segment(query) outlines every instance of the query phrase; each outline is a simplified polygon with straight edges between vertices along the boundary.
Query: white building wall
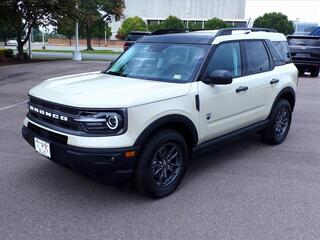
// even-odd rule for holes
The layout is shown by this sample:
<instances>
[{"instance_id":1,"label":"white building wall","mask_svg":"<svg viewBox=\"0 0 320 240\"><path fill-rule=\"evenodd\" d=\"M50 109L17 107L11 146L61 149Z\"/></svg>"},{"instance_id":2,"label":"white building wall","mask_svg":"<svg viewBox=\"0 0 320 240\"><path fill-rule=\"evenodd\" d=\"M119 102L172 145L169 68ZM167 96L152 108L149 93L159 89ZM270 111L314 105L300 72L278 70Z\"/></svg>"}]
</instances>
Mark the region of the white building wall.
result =
<instances>
[{"instance_id":1,"label":"white building wall","mask_svg":"<svg viewBox=\"0 0 320 240\"><path fill-rule=\"evenodd\" d=\"M176 16L182 19L206 19L214 17L225 19L243 19L245 14L245 0L125 0L126 8L124 12L125 16L139 16L143 18L165 18L170 15Z\"/></svg>"},{"instance_id":2,"label":"white building wall","mask_svg":"<svg viewBox=\"0 0 320 240\"><path fill-rule=\"evenodd\" d=\"M170 15L174 15L183 20L206 20L215 17L227 20L244 19L245 13L246 0L125 0L126 7L124 11L124 17L129 17L138 16L145 20L163 20ZM113 33L116 33L122 22L123 21L113 22L111 25Z\"/></svg>"}]
</instances>

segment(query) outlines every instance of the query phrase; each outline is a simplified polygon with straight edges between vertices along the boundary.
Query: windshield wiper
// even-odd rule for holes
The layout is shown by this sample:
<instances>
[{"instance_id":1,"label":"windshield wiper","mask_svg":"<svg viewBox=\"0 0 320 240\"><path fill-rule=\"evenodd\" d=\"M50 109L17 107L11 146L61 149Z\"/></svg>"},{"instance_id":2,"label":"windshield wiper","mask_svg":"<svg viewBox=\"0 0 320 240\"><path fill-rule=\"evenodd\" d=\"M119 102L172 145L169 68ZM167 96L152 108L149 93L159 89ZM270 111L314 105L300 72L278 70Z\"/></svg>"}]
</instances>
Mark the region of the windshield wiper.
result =
<instances>
[{"instance_id":1,"label":"windshield wiper","mask_svg":"<svg viewBox=\"0 0 320 240\"><path fill-rule=\"evenodd\" d=\"M121 73L121 72L108 71L104 73L117 76L126 76L126 75Z\"/></svg>"}]
</instances>

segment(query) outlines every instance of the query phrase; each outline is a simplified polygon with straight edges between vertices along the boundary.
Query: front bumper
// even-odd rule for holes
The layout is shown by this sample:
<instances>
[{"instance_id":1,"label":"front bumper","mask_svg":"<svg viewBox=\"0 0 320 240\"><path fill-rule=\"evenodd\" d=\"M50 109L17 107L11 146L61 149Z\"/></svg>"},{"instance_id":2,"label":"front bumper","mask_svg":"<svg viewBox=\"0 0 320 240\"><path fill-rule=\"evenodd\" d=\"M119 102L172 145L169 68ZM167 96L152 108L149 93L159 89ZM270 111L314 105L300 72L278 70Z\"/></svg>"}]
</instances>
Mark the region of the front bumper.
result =
<instances>
[{"instance_id":1,"label":"front bumper","mask_svg":"<svg viewBox=\"0 0 320 240\"><path fill-rule=\"evenodd\" d=\"M118 148L112 149L88 148L76 147L66 144L63 138L59 138L58 134L49 131L36 126L29 123L27 127L23 125L22 134L25 140L34 148L34 138L36 137L50 143L51 156L50 160L80 172L90 175L110 175L110 177L117 177L121 175L127 175L132 173L137 155L139 151L139 147ZM126 157L125 153L131 151L135 151L135 157Z\"/></svg>"}]
</instances>

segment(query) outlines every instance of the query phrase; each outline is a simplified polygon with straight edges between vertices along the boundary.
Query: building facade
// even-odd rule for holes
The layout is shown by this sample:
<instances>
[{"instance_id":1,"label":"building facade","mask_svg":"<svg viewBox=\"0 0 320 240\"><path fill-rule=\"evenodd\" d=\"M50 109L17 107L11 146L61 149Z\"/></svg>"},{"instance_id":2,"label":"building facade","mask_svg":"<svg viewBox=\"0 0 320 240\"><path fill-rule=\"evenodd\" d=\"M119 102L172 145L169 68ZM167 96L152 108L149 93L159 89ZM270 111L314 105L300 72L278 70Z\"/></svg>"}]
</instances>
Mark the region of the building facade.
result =
<instances>
[{"instance_id":1,"label":"building facade","mask_svg":"<svg viewBox=\"0 0 320 240\"><path fill-rule=\"evenodd\" d=\"M195 22L201 22L202 24L209 19L216 17L221 19L236 26L245 26L246 22L244 19L245 13L246 0L125 0L126 8L124 11L124 16L127 17L139 16L149 24L155 22L160 22L171 15L176 16L185 22L187 26L190 21ZM113 35L116 33L122 22L122 21L111 23Z\"/></svg>"}]
</instances>

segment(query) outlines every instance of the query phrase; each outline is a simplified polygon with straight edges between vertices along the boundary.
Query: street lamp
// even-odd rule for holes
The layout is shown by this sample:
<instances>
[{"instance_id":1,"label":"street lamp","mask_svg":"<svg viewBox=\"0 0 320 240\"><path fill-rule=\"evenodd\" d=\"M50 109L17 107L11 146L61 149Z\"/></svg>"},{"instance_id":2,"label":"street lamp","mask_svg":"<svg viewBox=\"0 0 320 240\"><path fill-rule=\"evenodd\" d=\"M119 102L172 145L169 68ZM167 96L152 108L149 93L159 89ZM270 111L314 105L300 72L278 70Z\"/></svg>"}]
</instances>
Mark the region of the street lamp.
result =
<instances>
[{"instance_id":1,"label":"street lamp","mask_svg":"<svg viewBox=\"0 0 320 240\"><path fill-rule=\"evenodd\" d=\"M75 32L76 44L75 49L73 53L73 60L77 61L81 61L82 60L81 53L79 50L79 42L78 29L79 27L78 22L78 18L75 24ZM76 4L76 8L78 11L78 4Z\"/></svg>"}]
</instances>

